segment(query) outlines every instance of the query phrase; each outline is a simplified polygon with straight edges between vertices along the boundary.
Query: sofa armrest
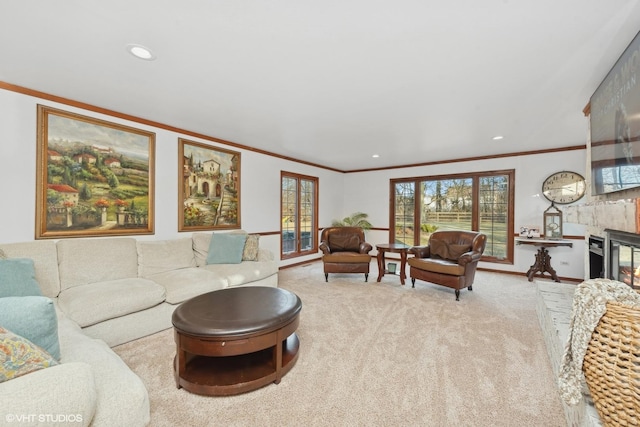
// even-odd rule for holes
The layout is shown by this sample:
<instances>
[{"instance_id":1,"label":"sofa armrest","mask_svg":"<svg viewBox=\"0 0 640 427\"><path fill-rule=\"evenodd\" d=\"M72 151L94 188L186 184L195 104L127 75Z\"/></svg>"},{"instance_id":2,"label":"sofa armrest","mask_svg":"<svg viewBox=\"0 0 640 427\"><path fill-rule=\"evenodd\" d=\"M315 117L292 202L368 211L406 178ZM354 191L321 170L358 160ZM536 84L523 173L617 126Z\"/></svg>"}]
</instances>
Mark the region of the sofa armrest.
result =
<instances>
[{"instance_id":1,"label":"sofa armrest","mask_svg":"<svg viewBox=\"0 0 640 427\"><path fill-rule=\"evenodd\" d=\"M258 251L258 261L273 261L274 257L273 253L269 250L264 248L259 248Z\"/></svg>"},{"instance_id":2,"label":"sofa armrest","mask_svg":"<svg viewBox=\"0 0 640 427\"><path fill-rule=\"evenodd\" d=\"M36 371L23 376L0 383L0 420L0 424L4 425L5 420L11 421L13 416L24 416L33 418L20 420L13 418L16 425L50 425L46 417L56 417L59 413L74 417L65 424L81 427L90 426L96 411L98 398L95 383L93 369L89 364L81 362L61 364Z\"/></svg>"}]
</instances>

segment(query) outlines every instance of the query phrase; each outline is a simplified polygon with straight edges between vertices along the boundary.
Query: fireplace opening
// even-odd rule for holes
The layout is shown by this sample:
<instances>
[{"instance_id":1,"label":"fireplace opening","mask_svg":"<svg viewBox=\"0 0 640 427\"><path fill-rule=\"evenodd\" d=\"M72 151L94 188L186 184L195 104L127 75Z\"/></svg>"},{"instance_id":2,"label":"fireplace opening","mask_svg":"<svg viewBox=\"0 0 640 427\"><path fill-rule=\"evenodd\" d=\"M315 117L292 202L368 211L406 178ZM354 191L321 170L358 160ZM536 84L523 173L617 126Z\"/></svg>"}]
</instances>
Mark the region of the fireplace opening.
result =
<instances>
[{"instance_id":1,"label":"fireplace opening","mask_svg":"<svg viewBox=\"0 0 640 427\"><path fill-rule=\"evenodd\" d=\"M597 236L590 236L588 240L589 246L589 279L600 278L604 278L604 238Z\"/></svg>"},{"instance_id":2,"label":"fireplace opening","mask_svg":"<svg viewBox=\"0 0 640 427\"><path fill-rule=\"evenodd\" d=\"M608 267L607 271L610 279L617 280L627 284L634 289L640 289L640 235L631 233L614 230L606 230L608 238Z\"/></svg>"}]
</instances>

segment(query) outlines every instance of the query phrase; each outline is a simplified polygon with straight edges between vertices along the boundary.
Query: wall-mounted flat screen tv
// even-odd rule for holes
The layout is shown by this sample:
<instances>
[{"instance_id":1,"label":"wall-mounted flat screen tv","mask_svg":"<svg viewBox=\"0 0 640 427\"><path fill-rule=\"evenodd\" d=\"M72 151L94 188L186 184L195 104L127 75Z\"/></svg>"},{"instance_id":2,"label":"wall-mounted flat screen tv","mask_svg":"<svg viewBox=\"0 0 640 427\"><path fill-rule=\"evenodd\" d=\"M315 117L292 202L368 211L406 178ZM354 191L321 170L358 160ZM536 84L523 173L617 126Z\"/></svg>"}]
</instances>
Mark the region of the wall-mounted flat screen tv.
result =
<instances>
[{"instance_id":1,"label":"wall-mounted flat screen tv","mask_svg":"<svg viewBox=\"0 0 640 427\"><path fill-rule=\"evenodd\" d=\"M592 179L592 191L594 195L610 193L640 186L640 32L630 44L592 96L590 102L591 159Z\"/></svg>"}]
</instances>

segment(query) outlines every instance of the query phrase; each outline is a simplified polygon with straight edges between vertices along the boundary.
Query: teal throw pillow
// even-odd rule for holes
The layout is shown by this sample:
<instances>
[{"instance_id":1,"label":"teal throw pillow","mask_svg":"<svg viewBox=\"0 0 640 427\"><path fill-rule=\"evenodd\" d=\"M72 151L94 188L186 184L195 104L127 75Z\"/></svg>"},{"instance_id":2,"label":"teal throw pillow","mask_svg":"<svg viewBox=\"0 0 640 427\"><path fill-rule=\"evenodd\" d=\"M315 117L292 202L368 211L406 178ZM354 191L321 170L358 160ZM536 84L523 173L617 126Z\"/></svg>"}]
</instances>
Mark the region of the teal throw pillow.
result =
<instances>
[{"instance_id":1,"label":"teal throw pillow","mask_svg":"<svg viewBox=\"0 0 640 427\"><path fill-rule=\"evenodd\" d=\"M0 259L0 297L21 296L41 296L42 294L38 283L35 278L35 269L33 260L25 258L11 258L9 259Z\"/></svg>"},{"instance_id":2,"label":"teal throw pillow","mask_svg":"<svg viewBox=\"0 0 640 427\"><path fill-rule=\"evenodd\" d=\"M0 298L0 325L16 334L21 336L32 342L42 348L57 360L60 360L60 348L59 343L57 318L52 299L42 296L26 296L24 297L8 297Z\"/></svg>"},{"instance_id":3,"label":"teal throw pillow","mask_svg":"<svg viewBox=\"0 0 640 427\"><path fill-rule=\"evenodd\" d=\"M217 233L212 236L207 257L207 264L237 264L242 262L243 251L247 237L247 234L225 233Z\"/></svg>"}]
</instances>

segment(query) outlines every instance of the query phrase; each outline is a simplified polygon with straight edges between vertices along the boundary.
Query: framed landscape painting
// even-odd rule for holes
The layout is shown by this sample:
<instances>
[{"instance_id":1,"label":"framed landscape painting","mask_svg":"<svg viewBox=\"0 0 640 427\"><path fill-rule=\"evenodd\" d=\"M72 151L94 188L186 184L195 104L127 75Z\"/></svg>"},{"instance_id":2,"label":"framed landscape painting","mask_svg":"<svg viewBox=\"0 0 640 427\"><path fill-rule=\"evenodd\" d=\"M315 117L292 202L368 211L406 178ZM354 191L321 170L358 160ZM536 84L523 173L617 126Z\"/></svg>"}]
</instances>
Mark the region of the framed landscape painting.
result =
<instances>
[{"instance_id":1,"label":"framed landscape painting","mask_svg":"<svg viewBox=\"0 0 640 427\"><path fill-rule=\"evenodd\" d=\"M154 234L154 181L155 137L154 133L44 106L38 105L36 208L36 239L142 234Z\"/></svg>"},{"instance_id":2,"label":"framed landscape painting","mask_svg":"<svg viewBox=\"0 0 640 427\"><path fill-rule=\"evenodd\" d=\"M179 139L179 222L178 231L226 229L240 228L240 175L241 153L183 139Z\"/></svg>"}]
</instances>

